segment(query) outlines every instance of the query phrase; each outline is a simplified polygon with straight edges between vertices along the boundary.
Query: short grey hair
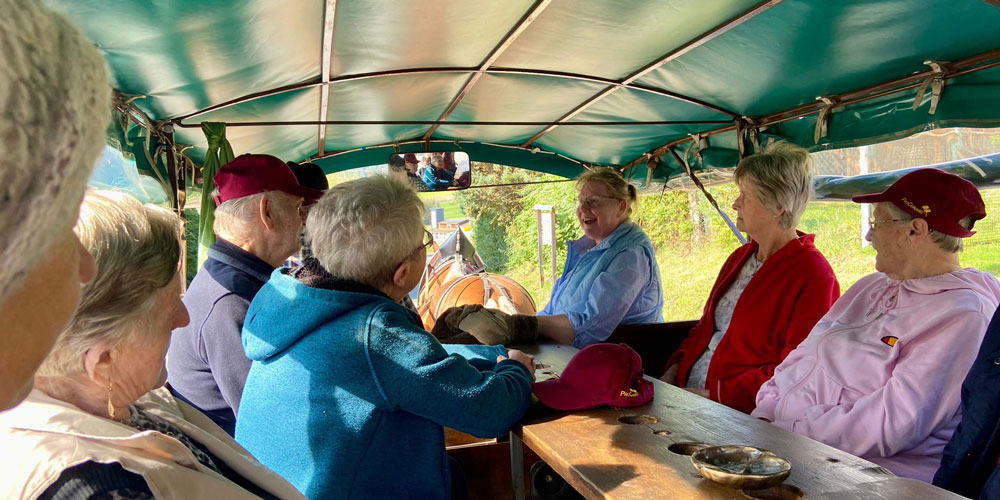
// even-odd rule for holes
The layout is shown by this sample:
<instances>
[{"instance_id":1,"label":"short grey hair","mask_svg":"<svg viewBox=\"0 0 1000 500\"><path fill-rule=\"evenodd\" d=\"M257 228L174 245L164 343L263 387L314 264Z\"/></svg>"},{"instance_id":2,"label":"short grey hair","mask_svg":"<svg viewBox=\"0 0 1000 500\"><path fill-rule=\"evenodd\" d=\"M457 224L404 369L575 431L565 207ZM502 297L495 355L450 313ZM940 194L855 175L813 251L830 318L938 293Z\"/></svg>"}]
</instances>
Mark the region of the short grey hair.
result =
<instances>
[{"instance_id":1,"label":"short grey hair","mask_svg":"<svg viewBox=\"0 0 1000 500\"><path fill-rule=\"evenodd\" d=\"M734 179L737 184L745 180L751 183L758 191L761 203L767 208L775 212L785 209L778 223L785 229L795 229L813 193L812 179L813 173L812 160L807 150L784 141L769 144L762 153L749 156L740 161L735 170Z\"/></svg>"},{"instance_id":2,"label":"short grey hair","mask_svg":"<svg viewBox=\"0 0 1000 500\"><path fill-rule=\"evenodd\" d=\"M931 228L930 233L933 242L942 250L949 253L958 253L964 250L963 238L947 235ZM909 214L890 202L881 202L886 205L891 217L900 221L911 221L914 217ZM967 216L959 221L959 225L966 229L971 229L973 222L971 216Z\"/></svg>"},{"instance_id":3,"label":"short grey hair","mask_svg":"<svg viewBox=\"0 0 1000 500\"><path fill-rule=\"evenodd\" d=\"M246 243L255 239L252 233L253 221L258 215L261 198L267 197L273 202L271 206L279 215L283 215L284 205L278 201L286 200L293 196L280 191L268 191L225 201L216 207L214 214L213 230L217 235L224 234L236 244ZM213 196L218 194L217 188Z\"/></svg>"},{"instance_id":4,"label":"short grey hair","mask_svg":"<svg viewBox=\"0 0 1000 500\"><path fill-rule=\"evenodd\" d=\"M24 280L71 222L83 196L88 178L105 143L104 134L111 110L106 66L94 45L66 20L34 0L3 0L0 5L3 14L0 18L0 135L3 139L3 151L0 155L0 303Z\"/></svg>"},{"instance_id":5,"label":"short grey hair","mask_svg":"<svg viewBox=\"0 0 1000 500\"><path fill-rule=\"evenodd\" d=\"M409 183L383 176L372 176L338 184L330 188L312 208L306 223L307 235L311 238L313 254L327 271L337 277L361 282L380 289L391 282L393 272L398 264L411 255L423 239L424 229L423 225L424 205Z\"/></svg>"},{"instance_id":6,"label":"short grey hair","mask_svg":"<svg viewBox=\"0 0 1000 500\"><path fill-rule=\"evenodd\" d=\"M84 356L89 349L103 341L112 346L133 340L140 341L158 292L170 283L179 270L180 252L180 220L174 213L153 205L144 205L131 195L110 191L90 191L85 197L76 229L82 243L95 258L96 276L82 288L81 299L73 318L58 337L52 351L39 369L39 376L68 376L84 371Z\"/></svg>"}]
</instances>

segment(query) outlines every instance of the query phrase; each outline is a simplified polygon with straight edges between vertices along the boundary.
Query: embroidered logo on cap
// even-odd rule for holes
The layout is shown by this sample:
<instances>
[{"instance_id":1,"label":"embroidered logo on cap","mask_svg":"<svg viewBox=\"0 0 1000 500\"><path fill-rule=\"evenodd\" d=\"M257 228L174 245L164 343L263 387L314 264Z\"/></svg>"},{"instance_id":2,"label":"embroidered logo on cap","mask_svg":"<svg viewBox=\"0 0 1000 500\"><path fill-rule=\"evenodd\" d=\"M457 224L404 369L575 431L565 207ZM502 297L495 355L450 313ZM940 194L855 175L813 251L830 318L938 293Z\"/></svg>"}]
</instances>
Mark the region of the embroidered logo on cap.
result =
<instances>
[{"instance_id":1,"label":"embroidered logo on cap","mask_svg":"<svg viewBox=\"0 0 1000 500\"><path fill-rule=\"evenodd\" d=\"M905 204L913 210L921 215L925 215L931 212L931 210L928 205L923 205L922 209L917 207L917 206L904 197L900 201Z\"/></svg>"},{"instance_id":2,"label":"embroidered logo on cap","mask_svg":"<svg viewBox=\"0 0 1000 500\"><path fill-rule=\"evenodd\" d=\"M890 346L890 347L894 347L897 341L898 341L898 337L892 336L885 336L881 338L882 342Z\"/></svg>"},{"instance_id":3,"label":"embroidered logo on cap","mask_svg":"<svg viewBox=\"0 0 1000 500\"><path fill-rule=\"evenodd\" d=\"M621 397L627 397L631 398L640 396L637 390L633 388L630 388L629 391L621 391L620 394Z\"/></svg>"}]
</instances>

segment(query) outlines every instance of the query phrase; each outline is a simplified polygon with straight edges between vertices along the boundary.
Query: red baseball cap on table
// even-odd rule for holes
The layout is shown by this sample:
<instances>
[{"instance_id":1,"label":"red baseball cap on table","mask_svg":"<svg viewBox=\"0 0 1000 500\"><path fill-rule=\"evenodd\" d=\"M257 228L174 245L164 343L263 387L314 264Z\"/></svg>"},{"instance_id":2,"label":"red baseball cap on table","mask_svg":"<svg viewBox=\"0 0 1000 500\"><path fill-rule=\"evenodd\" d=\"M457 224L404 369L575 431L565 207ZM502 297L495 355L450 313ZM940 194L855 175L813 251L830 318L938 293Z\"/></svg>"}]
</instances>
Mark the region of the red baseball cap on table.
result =
<instances>
[{"instance_id":1,"label":"red baseball cap on table","mask_svg":"<svg viewBox=\"0 0 1000 500\"><path fill-rule=\"evenodd\" d=\"M579 351L569 362L558 378L532 384L534 393L543 404L557 410L572 411L587 409L606 405L618 407L630 407L643 405L653 398L653 383L643 378L640 356L626 344L599 343L588 346Z\"/></svg>"},{"instance_id":2,"label":"red baseball cap on table","mask_svg":"<svg viewBox=\"0 0 1000 500\"><path fill-rule=\"evenodd\" d=\"M281 191L291 195L303 198L305 204L313 203L321 197L323 192L300 185L293 172L286 163L273 156L260 154L243 154L220 168L213 180L220 194L214 198L217 206L226 201L269 191Z\"/></svg>"},{"instance_id":3,"label":"red baseball cap on table","mask_svg":"<svg viewBox=\"0 0 1000 500\"><path fill-rule=\"evenodd\" d=\"M971 217L971 222L982 219L986 216L985 204L976 186L969 181L950 173L934 168L925 168L911 171L898 179L884 191L880 193L855 196L852 201L862 203L889 202L915 218L924 219L930 228L950 236L962 238L973 236L975 232L964 228L958 222L965 217Z\"/></svg>"}]
</instances>

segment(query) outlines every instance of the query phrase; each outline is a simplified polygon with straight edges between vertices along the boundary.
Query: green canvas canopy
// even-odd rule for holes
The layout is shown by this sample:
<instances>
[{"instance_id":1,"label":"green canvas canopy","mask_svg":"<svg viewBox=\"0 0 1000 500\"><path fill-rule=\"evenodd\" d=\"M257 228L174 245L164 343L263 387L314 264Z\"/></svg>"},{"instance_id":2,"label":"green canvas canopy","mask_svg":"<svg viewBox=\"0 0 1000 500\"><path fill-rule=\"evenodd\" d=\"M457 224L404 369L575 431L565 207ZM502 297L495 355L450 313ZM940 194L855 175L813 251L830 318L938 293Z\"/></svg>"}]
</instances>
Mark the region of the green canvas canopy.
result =
<instances>
[{"instance_id":1,"label":"green canvas canopy","mask_svg":"<svg viewBox=\"0 0 1000 500\"><path fill-rule=\"evenodd\" d=\"M475 161L494 162L572 178L590 165L616 166L647 188L686 174L685 164L708 179L724 175L740 158L772 139L785 139L816 151L881 142L938 127L998 127L1000 119L1000 0L502 0L301 0L297 1L145 0L53 0L48 3L74 20L97 44L109 65L121 115L145 126L148 149L165 143L197 164L204 164L209 146L200 126L204 122L223 122L234 153L267 153L289 161L313 160L329 172L383 163L392 152L462 149ZM129 120L117 120L119 136L129 137Z\"/></svg>"}]
</instances>

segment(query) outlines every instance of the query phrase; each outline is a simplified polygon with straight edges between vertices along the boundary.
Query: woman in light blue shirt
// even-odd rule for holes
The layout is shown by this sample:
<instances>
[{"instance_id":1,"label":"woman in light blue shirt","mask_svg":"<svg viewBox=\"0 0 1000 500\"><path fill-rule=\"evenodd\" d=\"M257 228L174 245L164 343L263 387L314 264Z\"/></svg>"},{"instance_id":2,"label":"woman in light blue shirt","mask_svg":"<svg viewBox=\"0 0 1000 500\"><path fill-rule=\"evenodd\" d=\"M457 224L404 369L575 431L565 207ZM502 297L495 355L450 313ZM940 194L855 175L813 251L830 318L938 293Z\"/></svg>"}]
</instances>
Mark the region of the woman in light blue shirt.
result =
<instances>
[{"instance_id":1,"label":"woman in light blue shirt","mask_svg":"<svg viewBox=\"0 0 1000 500\"><path fill-rule=\"evenodd\" d=\"M535 316L520 314L509 315L495 309L486 309L481 304L454 307L444 312L436 321L433 333L442 339L466 332L483 344L520 344L533 342L540 336L580 348L607 340L618 325L662 322L663 300L660 275L652 243L642 229L629 218L637 198L636 188L625 181L615 169L601 169L585 173L577 180L578 200L576 215L585 235L581 238L568 243L568 254L563 274L556 282L548 305Z\"/></svg>"},{"instance_id":2,"label":"woman in light blue shirt","mask_svg":"<svg viewBox=\"0 0 1000 500\"><path fill-rule=\"evenodd\" d=\"M663 297L658 266L651 241L641 228L629 219L637 198L635 187L625 181L615 169L587 171L577 182L578 198L576 216L584 232L584 237L568 243L568 254L563 274L555 283L549 303L537 316L538 334L579 348L606 340L618 325L662 322Z\"/></svg>"}]
</instances>

